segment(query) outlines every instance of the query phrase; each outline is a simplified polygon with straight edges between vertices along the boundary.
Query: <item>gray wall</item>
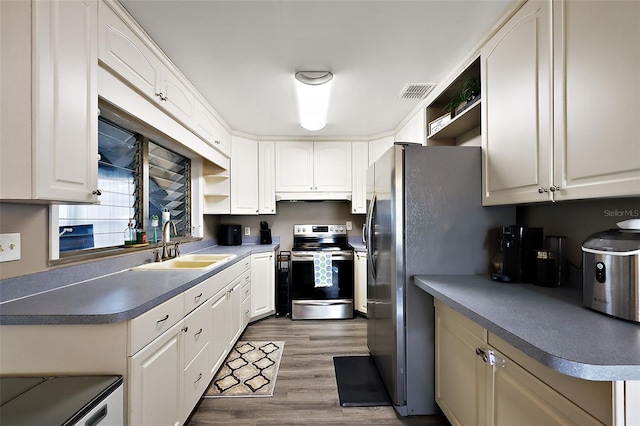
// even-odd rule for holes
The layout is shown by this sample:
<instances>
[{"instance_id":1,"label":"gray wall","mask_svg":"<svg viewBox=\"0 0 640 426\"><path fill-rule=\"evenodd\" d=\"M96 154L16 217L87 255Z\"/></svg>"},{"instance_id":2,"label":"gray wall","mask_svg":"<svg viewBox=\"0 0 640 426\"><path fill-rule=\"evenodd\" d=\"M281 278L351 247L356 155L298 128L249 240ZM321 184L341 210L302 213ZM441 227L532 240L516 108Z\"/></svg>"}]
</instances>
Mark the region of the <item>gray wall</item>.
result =
<instances>
[{"instance_id":1,"label":"gray wall","mask_svg":"<svg viewBox=\"0 0 640 426\"><path fill-rule=\"evenodd\" d=\"M567 258L575 265L581 265L582 260L581 243L590 235L596 232L618 227L616 223L624 220L640 218L640 198L618 198L576 201L565 201L554 203L547 203L518 207L517 212L518 224L528 226L542 227L545 235L559 235L566 236Z\"/></svg>"},{"instance_id":2,"label":"gray wall","mask_svg":"<svg viewBox=\"0 0 640 426\"><path fill-rule=\"evenodd\" d=\"M280 250L290 250L293 242L293 224L343 224L347 221L353 221L353 229L347 232L349 236L357 237L361 235L365 217L364 215L354 215L350 214L351 203L344 201L302 202L283 202L277 202L277 214L273 215L247 216L225 216L221 217L220 223L236 223L242 225L243 233L245 226L251 226L251 236L259 237L260 221L266 221L272 231L272 236L280 236Z\"/></svg>"}]
</instances>

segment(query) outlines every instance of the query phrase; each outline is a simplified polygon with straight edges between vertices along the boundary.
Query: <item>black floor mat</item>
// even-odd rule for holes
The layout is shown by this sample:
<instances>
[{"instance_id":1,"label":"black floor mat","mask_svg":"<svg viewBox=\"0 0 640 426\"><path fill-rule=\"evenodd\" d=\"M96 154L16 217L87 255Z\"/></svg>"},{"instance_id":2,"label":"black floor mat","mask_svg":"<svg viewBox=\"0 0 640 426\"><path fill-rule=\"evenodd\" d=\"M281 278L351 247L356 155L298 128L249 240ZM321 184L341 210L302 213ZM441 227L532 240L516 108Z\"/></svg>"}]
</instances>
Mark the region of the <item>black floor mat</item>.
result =
<instances>
[{"instance_id":1,"label":"black floor mat","mask_svg":"<svg viewBox=\"0 0 640 426\"><path fill-rule=\"evenodd\" d=\"M389 406L391 403L383 383L375 366L373 359L369 356L344 356L344 357L333 357L340 403L341 407L360 407Z\"/></svg>"}]
</instances>

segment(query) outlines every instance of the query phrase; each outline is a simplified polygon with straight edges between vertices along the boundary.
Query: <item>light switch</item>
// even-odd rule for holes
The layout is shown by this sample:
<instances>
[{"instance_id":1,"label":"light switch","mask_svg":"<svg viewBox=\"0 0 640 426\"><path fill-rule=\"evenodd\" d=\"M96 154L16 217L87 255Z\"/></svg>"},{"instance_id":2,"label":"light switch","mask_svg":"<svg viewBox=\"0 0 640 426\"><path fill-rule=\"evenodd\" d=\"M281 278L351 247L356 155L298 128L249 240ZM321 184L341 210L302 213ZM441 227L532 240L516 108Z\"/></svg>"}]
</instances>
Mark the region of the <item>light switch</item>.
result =
<instances>
[{"instance_id":1,"label":"light switch","mask_svg":"<svg viewBox=\"0 0 640 426\"><path fill-rule=\"evenodd\" d=\"M348 230L352 230L352 222L350 221L346 221L346 229Z\"/></svg>"},{"instance_id":2,"label":"light switch","mask_svg":"<svg viewBox=\"0 0 640 426\"><path fill-rule=\"evenodd\" d=\"M247 225L244 229L244 235L246 236L250 236L250 227L248 226Z\"/></svg>"},{"instance_id":3,"label":"light switch","mask_svg":"<svg viewBox=\"0 0 640 426\"><path fill-rule=\"evenodd\" d=\"M7 234L0 234L0 262L5 262L9 261L20 260L21 256L21 252L20 233L9 233Z\"/></svg>"}]
</instances>

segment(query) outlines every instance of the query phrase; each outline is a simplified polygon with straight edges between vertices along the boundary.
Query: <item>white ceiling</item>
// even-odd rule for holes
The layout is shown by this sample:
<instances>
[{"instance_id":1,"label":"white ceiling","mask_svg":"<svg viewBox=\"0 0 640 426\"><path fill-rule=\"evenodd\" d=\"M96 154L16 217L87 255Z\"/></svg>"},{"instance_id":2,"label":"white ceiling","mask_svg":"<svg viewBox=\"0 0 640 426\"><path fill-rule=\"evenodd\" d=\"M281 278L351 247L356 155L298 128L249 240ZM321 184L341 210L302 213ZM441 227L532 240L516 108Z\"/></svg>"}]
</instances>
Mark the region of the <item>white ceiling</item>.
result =
<instances>
[{"instance_id":1,"label":"white ceiling","mask_svg":"<svg viewBox=\"0 0 640 426\"><path fill-rule=\"evenodd\" d=\"M120 0L127 9L216 110L232 129L263 136L302 136L327 137L376 135L394 129L420 101L399 99L398 95L407 83L437 83L467 54L510 5L513 0L473 0L355 1L273 0L247 1L187 0ZM308 132L298 125L293 79L293 74L299 70L316 71L329 70L335 74L327 126L318 132Z\"/></svg>"}]
</instances>

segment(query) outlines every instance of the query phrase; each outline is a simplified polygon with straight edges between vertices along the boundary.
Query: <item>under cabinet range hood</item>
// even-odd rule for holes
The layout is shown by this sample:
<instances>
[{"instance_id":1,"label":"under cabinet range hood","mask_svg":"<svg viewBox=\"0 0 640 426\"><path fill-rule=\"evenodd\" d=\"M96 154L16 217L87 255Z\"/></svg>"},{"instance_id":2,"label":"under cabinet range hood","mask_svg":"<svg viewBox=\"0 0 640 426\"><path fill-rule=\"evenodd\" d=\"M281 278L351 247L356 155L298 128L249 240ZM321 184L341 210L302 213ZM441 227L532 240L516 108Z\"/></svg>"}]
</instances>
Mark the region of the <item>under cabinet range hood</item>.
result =
<instances>
[{"instance_id":1,"label":"under cabinet range hood","mask_svg":"<svg viewBox=\"0 0 640 426\"><path fill-rule=\"evenodd\" d=\"M352 192L317 192L276 192L276 201L347 201L352 201Z\"/></svg>"}]
</instances>

